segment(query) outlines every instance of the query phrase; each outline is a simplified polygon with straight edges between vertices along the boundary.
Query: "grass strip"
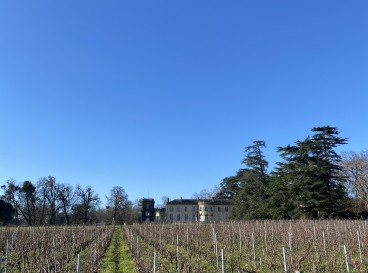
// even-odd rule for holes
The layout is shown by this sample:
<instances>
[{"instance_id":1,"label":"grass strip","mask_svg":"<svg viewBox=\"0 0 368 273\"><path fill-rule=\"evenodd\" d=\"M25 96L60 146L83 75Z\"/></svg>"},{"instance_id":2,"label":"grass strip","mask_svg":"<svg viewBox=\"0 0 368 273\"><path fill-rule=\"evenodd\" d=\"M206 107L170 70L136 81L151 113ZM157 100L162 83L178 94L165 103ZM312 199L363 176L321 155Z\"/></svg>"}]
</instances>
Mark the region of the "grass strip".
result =
<instances>
[{"instance_id":1,"label":"grass strip","mask_svg":"<svg viewBox=\"0 0 368 273\"><path fill-rule=\"evenodd\" d=\"M117 226L113 235L111 243L106 252L104 257L103 257L100 265L98 271L100 273L137 273L136 266L135 262L130 253L129 248L126 242L123 237L123 231L121 226Z\"/></svg>"}]
</instances>

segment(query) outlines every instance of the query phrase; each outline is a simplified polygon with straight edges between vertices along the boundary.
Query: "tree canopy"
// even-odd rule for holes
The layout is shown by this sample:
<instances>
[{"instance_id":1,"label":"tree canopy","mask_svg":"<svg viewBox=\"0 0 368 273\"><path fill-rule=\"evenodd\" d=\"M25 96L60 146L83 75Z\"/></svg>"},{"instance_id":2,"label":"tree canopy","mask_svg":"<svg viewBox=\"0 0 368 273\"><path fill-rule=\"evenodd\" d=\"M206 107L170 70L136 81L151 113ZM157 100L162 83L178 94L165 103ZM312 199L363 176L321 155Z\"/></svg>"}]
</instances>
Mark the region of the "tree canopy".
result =
<instances>
[{"instance_id":1,"label":"tree canopy","mask_svg":"<svg viewBox=\"0 0 368 273\"><path fill-rule=\"evenodd\" d=\"M252 145L245 147L245 157L241 162L246 165L233 176L224 178L220 186L218 197L230 197L236 206L232 218L241 219L253 219L266 218L279 219L283 218L298 219L303 218L322 219L348 216L347 206L349 199L342 175L341 156L336 152L336 148L347 143L347 139L339 136L340 133L336 127L323 126L311 128L312 136L308 136L303 140L297 140L294 144L278 148L282 161L276 163L276 167L269 173L267 172L268 164L263 152L266 147L266 143L260 140L254 141Z\"/></svg>"}]
</instances>

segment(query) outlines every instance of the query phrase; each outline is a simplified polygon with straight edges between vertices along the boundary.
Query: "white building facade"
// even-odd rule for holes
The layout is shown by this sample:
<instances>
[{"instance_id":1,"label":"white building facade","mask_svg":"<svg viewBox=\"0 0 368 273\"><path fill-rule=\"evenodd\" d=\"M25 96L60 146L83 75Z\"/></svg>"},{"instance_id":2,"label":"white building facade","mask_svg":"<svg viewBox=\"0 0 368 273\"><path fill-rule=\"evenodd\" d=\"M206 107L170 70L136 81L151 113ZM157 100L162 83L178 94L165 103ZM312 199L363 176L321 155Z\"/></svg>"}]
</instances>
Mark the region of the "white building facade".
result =
<instances>
[{"instance_id":1,"label":"white building facade","mask_svg":"<svg viewBox=\"0 0 368 273\"><path fill-rule=\"evenodd\" d=\"M167 221L172 222L177 222L200 221L202 222L207 221L224 221L229 220L230 214L234 211L234 207L230 200L203 199L184 199L176 199L171 201L166 204L166 211Z\"/></svg>"}]
</instances>

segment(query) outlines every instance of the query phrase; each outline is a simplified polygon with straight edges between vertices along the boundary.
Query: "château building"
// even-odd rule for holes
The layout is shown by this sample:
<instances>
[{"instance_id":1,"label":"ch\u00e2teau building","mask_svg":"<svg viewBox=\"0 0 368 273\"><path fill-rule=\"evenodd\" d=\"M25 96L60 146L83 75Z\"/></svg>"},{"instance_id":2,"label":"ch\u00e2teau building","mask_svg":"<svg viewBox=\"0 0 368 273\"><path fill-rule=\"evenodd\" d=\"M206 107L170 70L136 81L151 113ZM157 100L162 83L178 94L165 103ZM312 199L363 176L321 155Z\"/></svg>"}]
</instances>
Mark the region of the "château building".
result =
<instances>
[{"instance_id":1,"label":"ch\u00e2teau building","mask_svg":"<svg viewBox=\"0 0 368 273\"><path fill-rule=\"evenodd\" d=\"M230 200L208 199L184 199L180 198L167 202L166 207L166 220L170 222L176 222L199 221L220 221L229 220L230 214L234 211L234 207ZM156 210L156 221L163 218Z\"/></svg>"}]
</instances>

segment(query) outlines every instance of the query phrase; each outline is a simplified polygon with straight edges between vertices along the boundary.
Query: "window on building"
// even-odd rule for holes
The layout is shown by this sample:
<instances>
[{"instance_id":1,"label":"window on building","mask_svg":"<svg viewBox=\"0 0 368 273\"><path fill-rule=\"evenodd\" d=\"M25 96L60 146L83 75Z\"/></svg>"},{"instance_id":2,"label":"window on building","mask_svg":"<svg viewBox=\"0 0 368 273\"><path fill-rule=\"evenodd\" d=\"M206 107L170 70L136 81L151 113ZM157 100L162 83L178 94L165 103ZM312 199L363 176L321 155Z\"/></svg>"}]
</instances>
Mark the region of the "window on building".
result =
<instances>
[{"instance_id":1,"label":"window on building","mask_svg":"<svg viewBox=\"0 0 368 273\"><path fill-rule=\"evenodd\" d=\"M218 214L218 220L221 221L222 219L221 218L221 214Z\"/></svg>"},{"instance_id":2,"label":"window on building","mask_svg":"<svg viewBox=\"0 0 368 273\"><path fill-rule=\"evenodd\" d=\"M185 214L185 221L188 221L188 214Z\"/></svg>"},{"instance_id":3,"label":"window on building","mask_svg":"<svg viewBox=\"0 0 368 273\"><path fill-rule=\"evenodd\" d=\"M186 208L185 206L184 211L187 212L187 207Z\"/></svg>"},{"instance_id":4,"label":"window on building","mask_svg":"<svg viewBox=\"0 0 368 273\"><path fill-rule=\"evenodd\" d=\"M181 211L181 207L179 205L177 208L178 213L179 212Z\"/></svg>"},{"instance_id":5,"label":"window on building","mask_svg":"<svg viewBox=\"0 0 368 273\"><path fill-rule=\"evenodd\" d=\"M169 209L170 212L173 212L174 211L174 207L171 206Z\"/></svg>"},{"instance_id":6,"label":"window on building","mask_svg":"<svg viewBox=\"0 0 368 273\"><path fill-rule=\"evenodd\" d=\"M146 209L149 210L150 209L150 205L148 204L146 204Z\"/></svg>"},{"instance_id":7,"label":"window on building","mask_svg":"<svg viewBox=\"0 0 368 273\"><path fill-rule=\"evenodd\" d=\"M211 205L210 209L211 213L213 211L213 207Z\"/></svg>"},{"instance_id":8,"label":"window on building","mask_svg":"<svg viewBox=\"0 0 368 273\"><path fill-rule=\"evenodd\" d=\"M225 212L228 212L228 207L225 207Z\"/></svg>"},{"instance_id":9,"label":"window on building","mask_svg":"<svg viewBox=\"0 0 368 273\"><path fill-rule=\"evenodd\" d=\"M208 207L206 205L205 210L206 211L208 211Z\"/></svg>"},{"instance_id":10,"label":"window on building","mask_svg":"<svg viewBox=\"0 0 368 273\"><path fill-rule=\"evenodd\" d=\"M218 207L218 212L222 211L221 210L221 207Z\"/></svg>"},{"instance_id":11,"label":"window on building","mask_svg":"<svg viewBox=\"0 0 368 273\"><path fill-rule=\"evenodd\" d=\"M180 221L180 214L177 214L176 220L179 221Z\"/></svg>"},{"instance_id":12,"label":"window on building","mask_svg":"<svg viewBox=\"0 0 368 273\"><path fill-rule=\"evenodd\" d=\"M169 217L170 221L173 221L173 214L170 214Z\"/></svg>"},{"instance_id":13,"label":"window on building","mask_svg":"<svg viewBox=\"0 0 368 273\"><path fill-rule=\"evenodd\" d=\"M205 220L208 221L209 219L208 214L205 215Z\"/></svg>"},{"instance_id":14,"label":"window on building","mask_svg":"<svg viewBox=\"0 0 368 273\"><path fill-rule=\"evenodd\" d=\"M199 211L202 211L202 207L199 207Z\"/></svg>"},{"instance_id":15,"label":"window on building","mask_svg":"<svg viewBox=\"0 0 368 273\"><path fill-rule=\"evenodd\" d=\"M192 216L192 220L195 221L196 221L196 215L194 213Z\"/></svg>"},{"instance_id":16,"label":"window on building","mask_svg":"<svg viewBox=\"0 0 368 273\"><path fill-rule=\"evenodd\" d=\"M148 211L146 211L145 214L146 217L149 217L150 216L150 212Z\"/></svg>"}]
</instances>

